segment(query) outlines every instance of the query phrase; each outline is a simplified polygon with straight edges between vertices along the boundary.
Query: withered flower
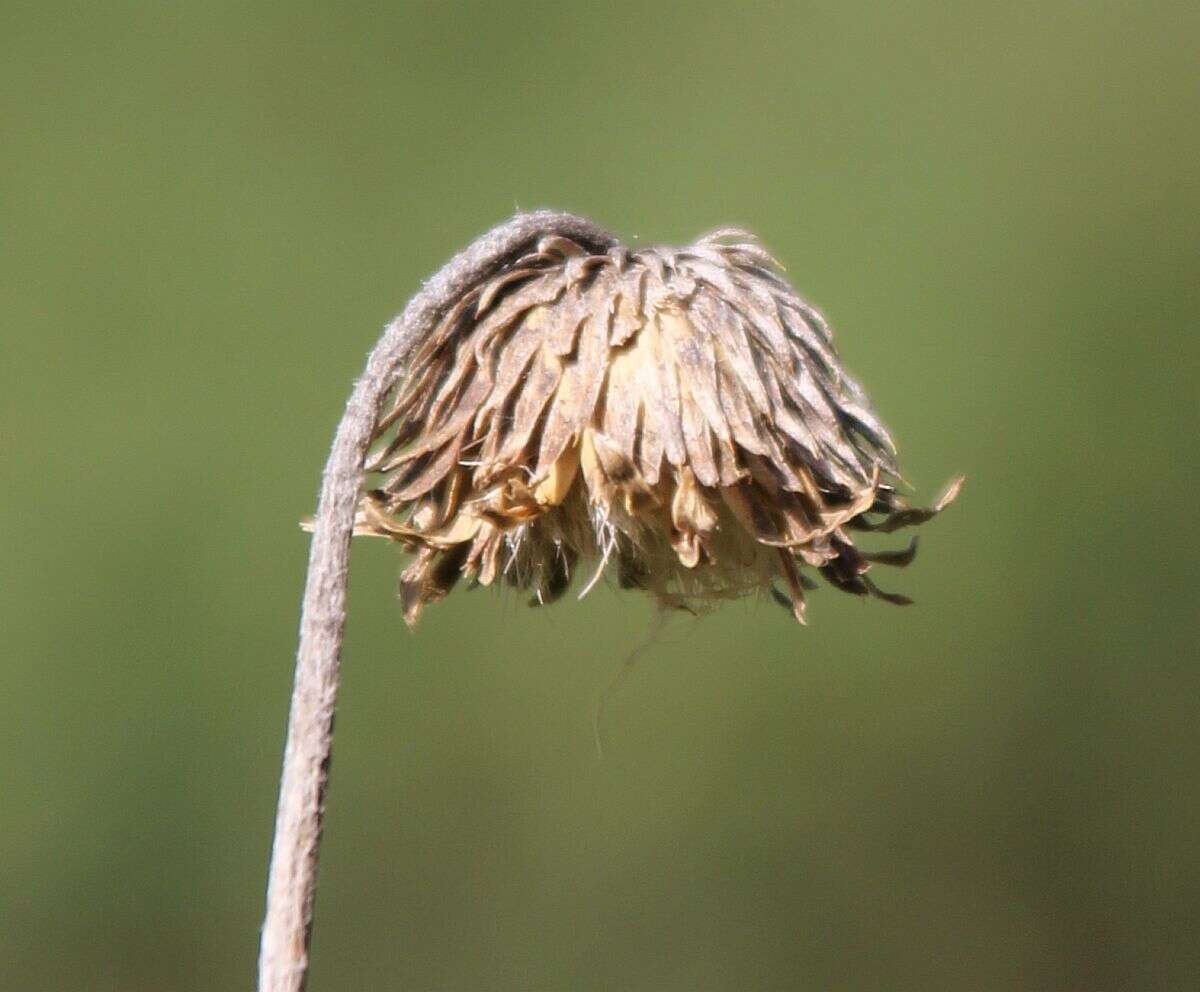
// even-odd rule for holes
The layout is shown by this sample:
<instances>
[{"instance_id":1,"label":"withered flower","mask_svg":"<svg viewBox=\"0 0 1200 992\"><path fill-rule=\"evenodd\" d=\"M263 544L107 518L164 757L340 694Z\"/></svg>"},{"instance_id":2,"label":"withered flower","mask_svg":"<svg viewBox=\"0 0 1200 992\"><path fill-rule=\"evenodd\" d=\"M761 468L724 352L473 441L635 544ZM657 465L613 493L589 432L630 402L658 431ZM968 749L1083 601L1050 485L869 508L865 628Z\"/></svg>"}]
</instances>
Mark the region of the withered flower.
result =
<instances>
[{"instance_id":1,"label":"withered flower","mask_svg":"<svg viewBox=\"0 0 1200 992\"><path fill-rule=\"evenodd\" d=\"M824 319L789 288L772 259L742 232L719 231L688 248L628 251L591 221L558 211L522 212L482 235L439 270L385 329L347 403L325 465L308 566L259 957L259 988L265 992L301 992L308 969L318 859L346 613L351 531L386 536L416 554L400 583L408 622L463 577L484 586L500 580L533 591L532 603L551 603L577 579L584 593L610 568L622 586L646 590L665 606L697 610L723 598L770 590L802 621L808 567L842 590L905 602L878 590L866 574L872 562L906 565L916 549L872 555L857 550L848 535L855 530L889 531L926 521L958 493L958 479L931 511L906 508L895 491L900 478L890 439L858 385L842 371ZM377 487L362 493L363 468L378 475Z\"/></svg>"},{"instance_id":2,"label":"withered flower","mask_svg":"<svg viewBox=\"0 0 1200 992\"><path fill-rule=\"evenodd\" d=\"M375 431L376 449L365 468L381 478L360 500L355 532L391 538L416 555L400 578L405 619L414 624L425 605L443 598L461 577L484 586L501 581L532 592L531 604L552 603L578 578L584 593L609 569L622 587L646 590L663 605L695 611L722 599L768 590L803 622L808 566L840 590L905 604L906 598L879 591L867 573L872 563L905 566L917 549L871 554L855 548L850 531L892 531L927 521L958 493L957 479L932 509L907 509L895 488L900 479L893 443L860 386L842 369L826 320L789 286L776 262L744 231L719 230L688 247L590 252L565 236L545 236L533 251L467 291L419 346Z\"/></svg>"}]
</instances>

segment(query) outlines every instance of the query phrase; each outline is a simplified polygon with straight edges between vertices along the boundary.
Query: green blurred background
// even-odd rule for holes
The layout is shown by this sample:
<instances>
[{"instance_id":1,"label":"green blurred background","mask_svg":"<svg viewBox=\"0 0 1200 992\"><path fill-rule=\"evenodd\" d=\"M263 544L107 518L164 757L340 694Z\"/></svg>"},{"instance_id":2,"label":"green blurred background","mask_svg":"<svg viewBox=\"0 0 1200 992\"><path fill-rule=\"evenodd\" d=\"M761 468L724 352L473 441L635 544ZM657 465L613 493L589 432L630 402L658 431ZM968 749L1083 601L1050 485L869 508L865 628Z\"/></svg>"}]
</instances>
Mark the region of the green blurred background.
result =
<instances>
[{"instance_id":1,"label":"green blurred background","mask_svg":"<svg viewBox=\"0 0 1200 992\"><path fill-rule=\"evenodd\" d=\"M608 702L605 759L596 759L590 722L597 697L654 621L647 601L608 590L540 613L491 593L456 594L409 634L393 597L400 555L381 543L358 544L310 988L325 989L1194 989L1200 985L1200 720L1196 587L1197 312L1200 301L1200 14L1195 4L316 4L4 4L0 13L0 630L0 990L176 991L251 987L307 543L295 523L313 509L318 473L350 384L383 324L451 253L519 207L553 206L591 215L630 242L677 241L730 222L754 229L835 325L844 356L898 436L906 472L926 499L958 471L970 476L962 501L927 529L917 566L890 582L919 600L908 611L819 591L803 630L771 603L744 602L671 624Z\"/></svg>"}]
</instances>

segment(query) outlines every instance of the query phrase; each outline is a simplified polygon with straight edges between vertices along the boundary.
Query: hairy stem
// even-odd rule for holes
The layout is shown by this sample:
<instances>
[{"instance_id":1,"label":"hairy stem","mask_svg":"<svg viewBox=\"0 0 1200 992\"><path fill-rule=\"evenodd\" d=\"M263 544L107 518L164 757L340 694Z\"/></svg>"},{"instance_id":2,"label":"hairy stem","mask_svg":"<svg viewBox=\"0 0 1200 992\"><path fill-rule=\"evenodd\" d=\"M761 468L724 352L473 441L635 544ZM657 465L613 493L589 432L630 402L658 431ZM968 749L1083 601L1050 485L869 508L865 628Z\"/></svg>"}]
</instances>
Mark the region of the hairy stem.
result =
<instances>
[{"instance_id":1,"label":"hairy stem","mask_svg":"<svg viewBox=\"0 0 1200 992\"><path fill-rule=\"evenodd\" d=\"M271 859L259 962L259 992L300 992L306 981L325 790L328 779L346 604L351 535L364 461L384 399L398 379L411 352L462 294L532 248L541 237L558 234L601 252L615 243L611 235L581 217L548 211L519 214L490 231L450 261L413 297L401 315L388 325L351 394L326 463L312 541L301 616L299 642Z\"/></svg>"}]
</instances>

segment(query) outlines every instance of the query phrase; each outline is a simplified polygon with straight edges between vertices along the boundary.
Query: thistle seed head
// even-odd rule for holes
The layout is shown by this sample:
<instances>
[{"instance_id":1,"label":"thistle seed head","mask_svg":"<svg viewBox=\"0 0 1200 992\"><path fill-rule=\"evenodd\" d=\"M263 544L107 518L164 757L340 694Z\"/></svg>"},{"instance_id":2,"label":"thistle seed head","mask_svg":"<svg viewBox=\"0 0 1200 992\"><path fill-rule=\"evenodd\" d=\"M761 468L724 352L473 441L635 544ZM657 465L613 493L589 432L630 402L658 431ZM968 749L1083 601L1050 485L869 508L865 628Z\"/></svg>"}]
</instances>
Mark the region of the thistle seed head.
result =
<instances>
[{"instance_id":1,"label":"thistle seed head","mask_svg":"<svg viewBox=\"0 0 1200 992\"><path fill-rule=\"evenodd\" d=\"M802 621L809 568L843 591L908 602L878 590L867 574L872 563L907 565L916 549L867 555L853 545L851 531L889 531L927 521L957 494L959 479L930 510L907 508L894 488L900 479L893 442L859 385L842 369L826 320L788 285L777 263L745 232L722 229L685 248L612 249L597 255L562 237L545 237L530 254L465 293L418 349L378 424L366 470L376 476L360 503L355 532L391 538L416 556L401 577L401 600L409 624L463 578L483 586L502 582L530 591L533 606L558 600L575 581L585 593L605 573L625 588L645 590L664 606L699 611L722 599L769 591Z\"/></svg>"}]
</instances>

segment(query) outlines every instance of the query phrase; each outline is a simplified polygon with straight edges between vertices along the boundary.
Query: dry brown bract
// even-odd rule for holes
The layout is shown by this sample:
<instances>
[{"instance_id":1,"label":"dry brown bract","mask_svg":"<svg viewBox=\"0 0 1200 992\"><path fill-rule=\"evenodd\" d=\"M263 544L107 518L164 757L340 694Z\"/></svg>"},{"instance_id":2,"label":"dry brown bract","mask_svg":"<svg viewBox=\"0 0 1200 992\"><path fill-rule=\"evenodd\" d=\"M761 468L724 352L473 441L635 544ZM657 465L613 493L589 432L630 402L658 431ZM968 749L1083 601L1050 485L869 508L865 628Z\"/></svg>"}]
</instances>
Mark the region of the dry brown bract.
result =
<instances>
[{"instance_id":1,"label":"dry brown bract","mask_svg":"<svg viewBox=\"0 0 1200 992\"><path fill-rule=\"evenodd\" d=\"M530 254L464 296L420 347L376 432L377 448L366 468L383 478L361 501L355 532L393 538L417 556L401 576L401 596L407 621L415 624L423 605L442 599L462 575L484 586L499 580L533 591L533 604L553 602L580 573L584 593L609 566L622 587L645 589L664 605L696 610L717 600L768 589L803 621L806 564L842 590L906 602L876 589L866 573L872 562L907 565L916 549L870 556L854 548L849 530L885 531L924 522L956 496L959 479L931 510L906 509L892 486L899 478L892 441L857 383L842 371L826 322L782 279L778 265L743 232L719 231L686 248L590 253L563 237L548 237Z\"/></svg>"}]
</instances>

